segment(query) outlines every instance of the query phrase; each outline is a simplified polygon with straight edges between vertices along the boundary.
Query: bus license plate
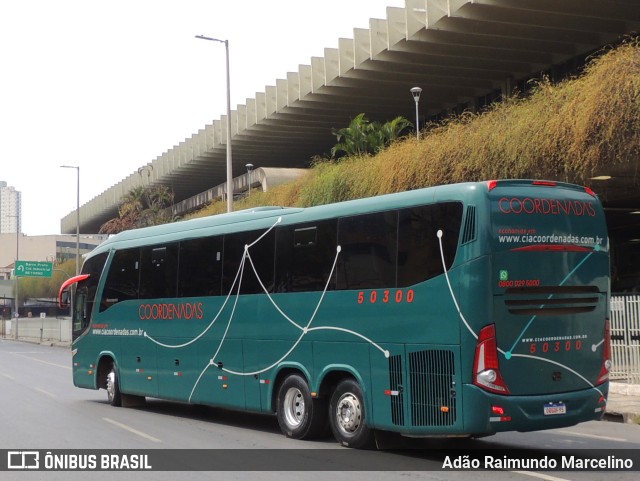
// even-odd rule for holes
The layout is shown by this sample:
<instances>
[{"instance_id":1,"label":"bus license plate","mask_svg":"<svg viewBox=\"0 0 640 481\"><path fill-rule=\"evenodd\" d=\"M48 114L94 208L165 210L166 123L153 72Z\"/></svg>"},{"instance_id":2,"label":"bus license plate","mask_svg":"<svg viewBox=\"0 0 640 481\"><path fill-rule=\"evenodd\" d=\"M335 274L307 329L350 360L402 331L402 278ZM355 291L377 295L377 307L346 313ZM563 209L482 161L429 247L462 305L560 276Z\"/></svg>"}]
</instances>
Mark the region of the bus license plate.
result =
<instances>
[{"instance_id":1,"label":"bus license plate","mask_svg":"<svg viewBox=\"0 0 640 481\"><path fill-rule=\"evenodd\" d=\"M544 406L544 414L545 416L550 415L559 415L566 414L566 405L563 403L546 403Z\"/></svg>"}]
</instances>

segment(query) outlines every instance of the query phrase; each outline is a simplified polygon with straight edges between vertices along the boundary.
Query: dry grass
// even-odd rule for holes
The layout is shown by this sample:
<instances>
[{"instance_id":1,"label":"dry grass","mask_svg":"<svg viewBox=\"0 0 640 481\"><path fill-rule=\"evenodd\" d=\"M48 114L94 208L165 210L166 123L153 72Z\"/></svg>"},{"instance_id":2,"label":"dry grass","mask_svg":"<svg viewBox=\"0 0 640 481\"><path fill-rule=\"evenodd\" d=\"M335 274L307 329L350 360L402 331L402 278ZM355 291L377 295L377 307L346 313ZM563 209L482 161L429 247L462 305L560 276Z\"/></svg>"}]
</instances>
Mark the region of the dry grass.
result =
<instances>
[{"instance_id":1,"label":"dry grass","mask_svg":"<svg viewBox=\"0 0 640 481\"><path fill-rule=\"evenodd\" d=\"M309 174L297 182L276 188L266 193L257 193L238 203L237 209L260 205L310 206L442 184L498 178L543 178L585 183L587 179L603 172L605 166L628 163L638 158L640 151L640 43L636 40L631 40L593 59L579 78L567 80L555 85L545 80L538 83L528 97L506 99L481 114L466 113L426 132L419 143L413 138L407 138L394 144L374 157L353 157L338 162L316 161ZM220 201L191 216L200 216L223 212L226 205Z\"/></svg>"}]
</instances>

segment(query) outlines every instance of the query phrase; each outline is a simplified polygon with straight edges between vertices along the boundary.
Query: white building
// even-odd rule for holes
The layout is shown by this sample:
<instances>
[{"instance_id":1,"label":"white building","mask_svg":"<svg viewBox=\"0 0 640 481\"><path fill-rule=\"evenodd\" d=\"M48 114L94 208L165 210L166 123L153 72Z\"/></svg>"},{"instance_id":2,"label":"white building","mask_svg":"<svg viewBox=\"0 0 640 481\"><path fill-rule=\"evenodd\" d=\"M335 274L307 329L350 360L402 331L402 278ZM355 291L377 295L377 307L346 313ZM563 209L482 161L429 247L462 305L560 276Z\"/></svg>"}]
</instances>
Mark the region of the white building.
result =
<instances>
[{"instance_id":1,"label":"white building","mask_svg":"<svg viewBox=\"0 0 640 481\"><path fill-rule=\"evenodd\" d=\"M0 234L5 233L18 233L21 219L21 193L13 187L9 187L5 181L0 181Z\"/></svg>"}]
</instances>

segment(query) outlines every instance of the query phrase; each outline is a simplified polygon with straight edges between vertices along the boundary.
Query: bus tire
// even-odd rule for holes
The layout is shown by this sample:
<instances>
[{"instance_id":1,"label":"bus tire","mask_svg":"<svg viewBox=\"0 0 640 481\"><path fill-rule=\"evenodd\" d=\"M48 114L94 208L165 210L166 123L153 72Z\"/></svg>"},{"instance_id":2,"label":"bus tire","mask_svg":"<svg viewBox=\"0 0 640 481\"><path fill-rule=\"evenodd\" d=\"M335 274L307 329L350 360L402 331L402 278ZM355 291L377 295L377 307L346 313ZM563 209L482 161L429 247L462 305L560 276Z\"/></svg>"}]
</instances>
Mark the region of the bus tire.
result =
<instances>
[{"instance_id":1,"label":"bus tire","mask_svg":"<svg viewBox=\"0 0 640 481\"><path fill-rule=\"evenodd\" d=\"M278 389L277 404L277 420L282 431L287 437L295 439L310 439L318 437L325 431L327 414L326 403L319 399L313 399L306 381L303 377L297 374L290 374L283 380Z\"/></svg>"},{"instance_id":2,"label":"bus tire","mask_svg":"<svg viewBox=\"0 0 640 481\"><path fill-rule=\"evenodd\" d=\"M106 388L108 401L112 406L120 407L122 404L122 394L120 390L116 362L112 362L109 369L107 376L106 384Z\"/></svg>"},{"instance_id":3,"label":"bus tire","mask_svg":"<svg viewBox=\"0 0 640 481\"><path fill-rule=\"evenodd\" d=\"M364 399L360 385L353 379L349 378L341 381L336 387L331 397L329 412L329 423L333 434L336 440L341 444L345 446L360 449L373 448L375 439L373 430L367 426L364 403Z\"/></svg>"}]
</instances>

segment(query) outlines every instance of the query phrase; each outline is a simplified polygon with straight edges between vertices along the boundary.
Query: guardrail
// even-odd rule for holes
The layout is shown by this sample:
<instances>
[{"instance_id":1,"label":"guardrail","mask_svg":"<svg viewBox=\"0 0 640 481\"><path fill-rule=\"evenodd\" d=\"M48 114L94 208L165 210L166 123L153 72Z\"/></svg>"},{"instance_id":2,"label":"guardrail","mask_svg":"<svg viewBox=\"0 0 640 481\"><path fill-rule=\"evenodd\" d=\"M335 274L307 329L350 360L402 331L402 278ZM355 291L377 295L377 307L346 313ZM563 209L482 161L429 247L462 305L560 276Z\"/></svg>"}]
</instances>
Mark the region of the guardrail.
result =
<instances>
[{"instance_id":1,"label":"guardrail","mask_svg":"<svg viewBox=\"0 0 640 481\"><path fill-rule=\"evenodd\" d=\"M614 295L611 299L611 336L612 358L613 365L610 378L616 381L625 381L631 384L640 384L640 295Z\"/></svg>"}]
</instances>

